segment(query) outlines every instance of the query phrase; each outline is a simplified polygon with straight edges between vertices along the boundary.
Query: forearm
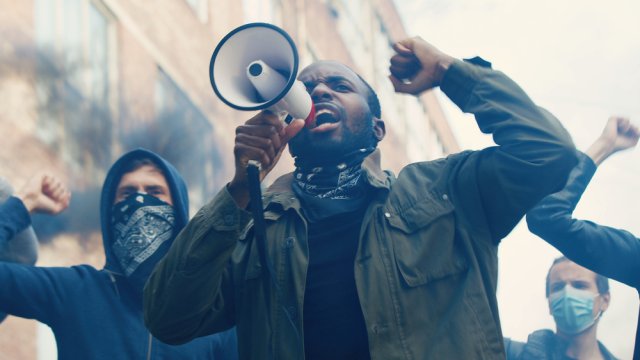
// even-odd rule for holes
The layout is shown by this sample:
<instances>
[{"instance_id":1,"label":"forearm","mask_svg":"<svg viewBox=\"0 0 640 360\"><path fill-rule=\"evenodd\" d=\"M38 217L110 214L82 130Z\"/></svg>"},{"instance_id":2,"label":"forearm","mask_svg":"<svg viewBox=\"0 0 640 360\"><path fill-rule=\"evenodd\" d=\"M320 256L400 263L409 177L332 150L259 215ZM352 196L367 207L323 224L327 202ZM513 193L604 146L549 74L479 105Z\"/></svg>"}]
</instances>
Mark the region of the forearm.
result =
<instances>
[{"instance_id":1,"label":"forearm","mask_svg":"<svg viewBox=\"0 0 640 360\"><path fill-rule=\"evenodd\" d=\"M249 214L237 207L232 197L225 188L208 204L202 208L177 237L169 252L156 268L147 283L144 293L145 323L155 336L168 343L182 343L209 332L213 329L224 328L230 316L227 312L234 305L226 303L233 296L228 289L228 278L225 284L223 280L228 276L227 267L241 230L246 226L250 218Z\"/></svg>"},{"instance_id":2,"label":"forearm","mask_svg":"<svg viewBox=\"0 0 640 360\"><path fill-rule=\"evenodd\" d=\"M602 139L598 139L588 148L585 154L589 156L596 166L598 166L605 160L613 153L613 143L609 142Z\"/></svg>"},{"instance_id":3,"label":"forearm","mask_svg":"<svg viewBox=\"0 0 640 360\"><path fill-rule=\"evenodd\" d=\"M444 93L448 96L465 112L474 114L479 127L482 132L492 134L496 144L500 145L502 151L529 162L547 162L550 158L562 157L567 158L567 148L572 152L575 148L569 135L556 118L546 111L538 107L515 82L502 73L489 68L457 60L449 69L445 75L441 87Z\"/></svg>"},{"instance_id":4,"label":"forearm","mask_svg":"<svg viewBox=\"0 0 640 360\"><path fill-rule=\"evenodd\" d=\"M575 236L576 222L572 215L575 208L582 195L595 172L596 168L595 164L584 154L579 154L580 161L577 166L573 169L565 186L562 190L546 197L527 213L527 223L530 230L555 246L560 241L566 240L568 236Z\"/></svg>"},{"instance_id":5,"label":"forearm","mask_svg":"<svg viewBox=\"0 0 640 360\"><path fill-rule=\"evenodd\" d=\"M467 171L472 171L475 175L462 178L478 179L469 183L459 183L460 188L468 187L479 190L488 225L496 242L506 236L527 211L545 196L563 186L569 172L575 163L575 149L567 132L551 114L535 105L518 85L502 73L489 68L456 61L445 74L441 88L463 111L473 113L482 132L492 134L497 147L488 148L481 151Z\"/></svg>"},{"instance_id":6,"label":"forearm","mask_svg":"<svg viewBox=\"0 0 640 360\"><path fill-rule=\"evenodd\" d=\"M608 120L606 125L602 133L592 145L587 149L586 153L594 162L598 166L605 160L614 153L635 147L640 139L640 129L633 125L628 118L617 116L611 116Z\"/></svg>"},{"instance_id":7,"label":"forearm","mask_svg":"<svg viewBox=\"0 0 640 360\"><path fill-rule=\"evenodd\" d=\"M640 240L628 231L601 225L586 220L572 219L570 229L564 235L554 234L550 237L544 237L543 239L559 250L562 254L578 264L602 275L636 288L640 287Z\"/></svg>"},{"instance_id":8,"label":"forearm","mask_svg":"<svg viewBox=\"0 0 640 360\"><path fill-rule=\"evenodd\" d=\"M248 205L250 201L250 194L248 188L248 184L244 183L237 183L233 181L227 185L227 189L229 193L238 207L244 210Z\"/></svg>"},{"instance_id":9,"label":"forearm","mask_svg":"<svg viewBox=\"0 0 640 360\"><path fill-rule=\"evenodd\" d=\"M16 234L25 229L31 224L31 219L28 211L25 207L21 200L15 197L9 197L5 202L0 205L0 249L4 247L8 241L12 239Z\"/></svg>"},{"instance_id":10,"label":"forearm","mask_svg":"<svg viewBox=\"0 0 640 360\"><path fill-rule=\"evenodd\" d=\"M574 168L565 187L560 191L545 198L535 207L527 213L527 223L531 232L539 236L574 261L597 272L636 287L640 282L640 264L637 260L640 256L640 241L633 235L626 231L596 224L590 221L575 219L572 213L596 170L596 164L586 155L580 154L580 163Z\"/></svg>"}]
</instances>

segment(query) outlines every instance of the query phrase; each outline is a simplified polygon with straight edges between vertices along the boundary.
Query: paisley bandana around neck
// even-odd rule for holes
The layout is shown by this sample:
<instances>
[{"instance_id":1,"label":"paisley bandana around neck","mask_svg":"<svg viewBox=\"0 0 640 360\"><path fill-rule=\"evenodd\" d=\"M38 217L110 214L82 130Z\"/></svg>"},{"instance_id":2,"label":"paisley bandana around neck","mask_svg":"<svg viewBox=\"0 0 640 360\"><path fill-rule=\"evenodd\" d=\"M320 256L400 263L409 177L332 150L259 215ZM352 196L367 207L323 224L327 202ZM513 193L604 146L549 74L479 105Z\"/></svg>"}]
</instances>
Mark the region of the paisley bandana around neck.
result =
<instances>
[{"instance_id":1,"label":"paisley bandana around neck","mask_svg":"<svg viewBox=\"0 0 640 360\"><path fill-rule=\"evenodd\" d=\"M312 167L307 167L303 160L296 158L293 185L293 191L301 200L304 205L303 211L311 222L341 213L354 211L362 207L366 202L369 188L363 178L362 163L367 156L375 150L375 148L362 148L346 155L335 164L331 165Z\"/></svg>"},{"instance_id":2,"label":"paisley bandana around neck","mask_svg":"<svg viewBox=\"0 0 640 360\"><path fill-rule=\"evenodd\" d=\"M126 276L130 276L142 263L153 255L163 243L171 239L174 234L175 214L172 206L150 195L140 193L136 193L114 206L112 211L113 247L114 254Z\"/></svg>"}]
</instances>

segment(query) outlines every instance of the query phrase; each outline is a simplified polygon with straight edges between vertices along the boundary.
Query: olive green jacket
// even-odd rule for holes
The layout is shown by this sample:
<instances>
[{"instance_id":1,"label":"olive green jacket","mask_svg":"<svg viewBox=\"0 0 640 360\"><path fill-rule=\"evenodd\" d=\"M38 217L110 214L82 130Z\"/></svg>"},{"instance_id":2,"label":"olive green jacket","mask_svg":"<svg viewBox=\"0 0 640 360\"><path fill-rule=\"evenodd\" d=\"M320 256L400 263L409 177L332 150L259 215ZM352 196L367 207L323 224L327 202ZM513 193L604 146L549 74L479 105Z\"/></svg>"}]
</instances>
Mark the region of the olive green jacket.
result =
<instances>
[{"instance_id":1,"label":"olive green jacket","mask_svg":"<svg viewBox=\"0 0 640 360\"><path fill-rule=\"evenodd\" d=\"M440 88L464 111L474 113L481 131L492 134L497 146L478 151L468 151L435 161L407 165L397 177L380 169L378 151L368 157L363 164L369 183L376 189L363 221L354 265L357 289L367 329L371 359L505 359L495 292L497 279L497 246L527 211L544 196L561 188L576 161L572 142L564 129L549 113L538 108L517 85L504 75L485 66L456 61L446 73ZM156 337L173 345L237 325L240 359L304 359L303 308L308 260L307 225L301 211L301 205L291 189L292 175L288 174L278 179L264 194L265 215L267 223L267 254L275 271L277 289L260 263L249 213L237 207L226 188L201 209L180 234L149 280L145 289L145 322Z\"/></svg>"}]
</instances>

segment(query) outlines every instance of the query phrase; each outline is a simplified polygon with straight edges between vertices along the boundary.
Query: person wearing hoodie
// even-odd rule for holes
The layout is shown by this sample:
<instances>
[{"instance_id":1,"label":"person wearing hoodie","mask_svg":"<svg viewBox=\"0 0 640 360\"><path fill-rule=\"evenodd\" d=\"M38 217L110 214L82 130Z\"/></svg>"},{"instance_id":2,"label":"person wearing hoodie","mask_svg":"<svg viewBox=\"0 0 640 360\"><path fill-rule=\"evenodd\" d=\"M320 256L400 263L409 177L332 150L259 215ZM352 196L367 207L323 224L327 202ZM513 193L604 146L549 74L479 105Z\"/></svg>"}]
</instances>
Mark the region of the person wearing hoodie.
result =
<instances>
[{"instance_id":1,"label":"person wearing hoodie","mask_svg":"<svg viewBox=\"0 0 640 360\"><path fill-rule=\"evenodd\" d=\"M36 263L38 255L38 243L36 235L32 227L30 214L37 213L56 215L68 208L71 193L58 178L49 174L43 174L32 177L16 195L11 185L6 179L0 177L0 261L4 261L32 265ZM0 323L7 317L6 313L0 313Z\"/></svg>"},{"instance_id":2,"label":"person wearing hoodie","mask_svg":"<svg viewBox=\"0 0 640 360\"><path fill-rule=\"evenodd\" d=\"M156 264L167 252L177 234L188 222L188 195L185 182L174 167L158 155L143 149L137 149L125 154L113 164L106 177L101 194L100 215L106 263L102 271L86 264L69 267L38 267L0 261L0 311L21 317L35 319L50 326L56 338L58 359L237 359L235 328L178 346L167 345L154 338L143 324L142 291L147 278Z\"/></svg>"}]
</instances>

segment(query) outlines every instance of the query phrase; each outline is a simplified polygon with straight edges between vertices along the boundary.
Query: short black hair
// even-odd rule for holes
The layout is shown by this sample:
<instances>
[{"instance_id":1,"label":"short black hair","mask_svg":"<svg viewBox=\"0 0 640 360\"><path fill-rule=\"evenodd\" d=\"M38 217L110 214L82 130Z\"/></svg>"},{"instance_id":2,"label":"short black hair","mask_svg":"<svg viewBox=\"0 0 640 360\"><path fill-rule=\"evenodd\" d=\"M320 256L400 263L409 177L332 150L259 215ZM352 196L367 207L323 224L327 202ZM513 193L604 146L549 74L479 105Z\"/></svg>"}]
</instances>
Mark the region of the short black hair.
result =
<instances>
[{"instance_id":1,"label":"short black hair","mask_svg":"<svg viewBox=\"0 0 640 360\"><path fill-rule=\"evenodd\" d=\"M367 100L371 112L376 118L381 119L381 106L376 92L370 85L363 77L356 73L356 74L366 87L368 91Z\"/></svg>"},{"instance_id":2,"label":"short black hair","mask_svg":"<svg viewBox=\"0 0 640 360\"><path fill-rule=\"evenodd\" d=\"M604 294L609 292L609 278L595 272L596 276L596 284L599 294ZM552 264L548 271L546 278L546 285L545 292L547 299L550 294L550 274L553 267L557 264L561 262L568 261L572 261L564 256L562 256L555 259Z\"/></svg>"}]
</instances>

